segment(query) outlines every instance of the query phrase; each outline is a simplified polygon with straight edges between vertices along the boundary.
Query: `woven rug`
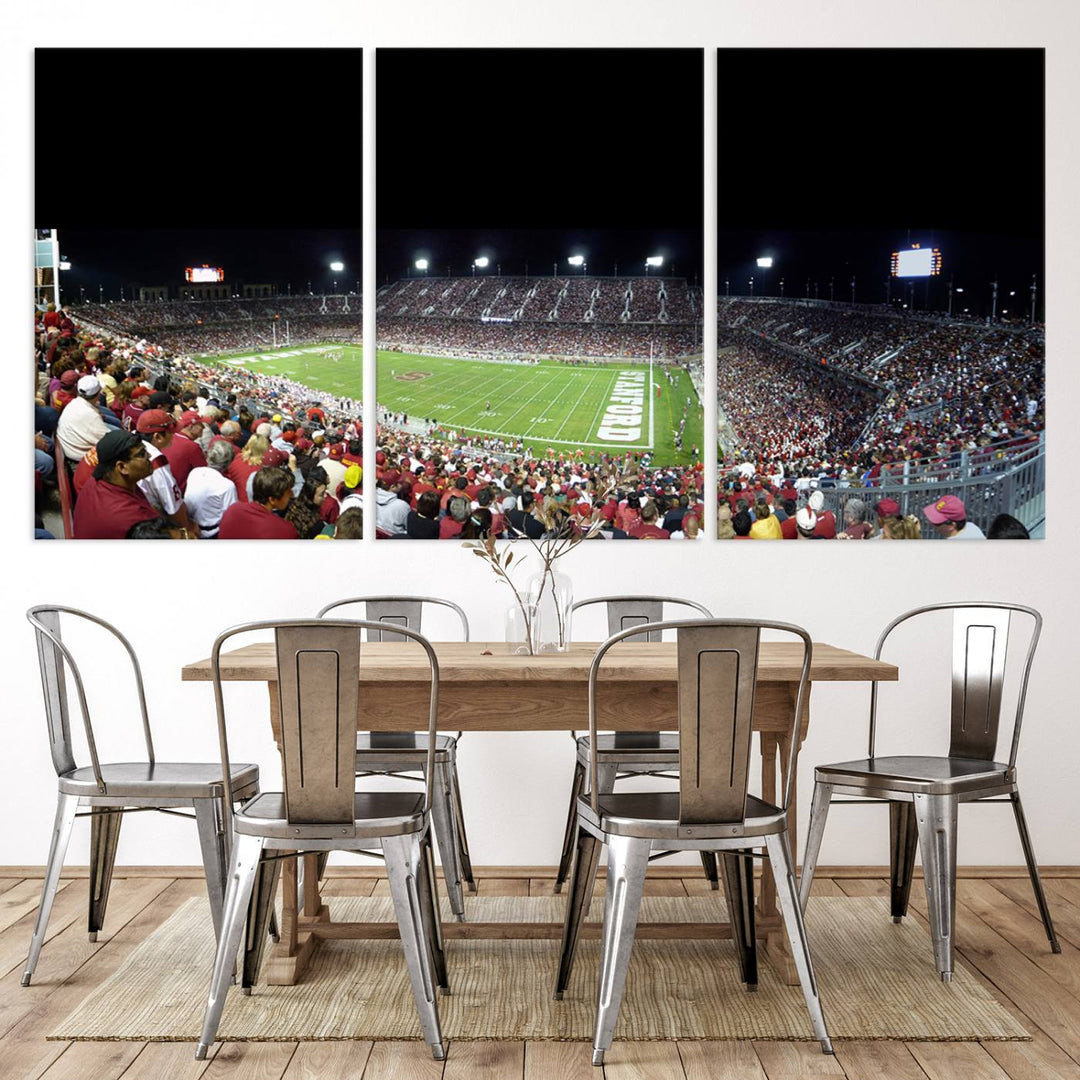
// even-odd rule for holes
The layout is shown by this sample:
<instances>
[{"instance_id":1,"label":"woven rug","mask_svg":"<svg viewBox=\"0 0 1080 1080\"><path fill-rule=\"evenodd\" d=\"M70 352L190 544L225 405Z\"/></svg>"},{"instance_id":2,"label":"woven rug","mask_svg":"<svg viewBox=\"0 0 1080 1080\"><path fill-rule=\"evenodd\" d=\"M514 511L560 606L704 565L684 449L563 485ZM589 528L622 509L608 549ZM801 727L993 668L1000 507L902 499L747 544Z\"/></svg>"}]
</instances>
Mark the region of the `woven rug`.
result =
<instances>
[{"instance_id":1,"label":"woven rug","mask_svg":"<svg viewBox=\"0 0 1080 1080\"><path fill-rule=\"evenodd\" d=\"M833 1039L966 1040L1027 1040L1030 1036L966 969L959 966L950 984L942 984L933 967L931 941L914 919L892 924L886 902L879 898L813 898L807 924L827 1023ZM633 1040L704 1039L807 1040L813 1038L800 988L782 985L762 958L758 993L747 993L741 986L733 947L729 941L640 939L635 944L616 1038ZM301 984L290 987L257 985L249 998L230 989L218 1037L226 1041L418 1038L419 1026L399 941L323 941ZM446 1038L590 1040L593 1032L599 941L582 941L571 983L563 1002L551 1000L560 944L557 940L452 940L445 943L452 994L437 1001ZM200 1032L213 960L213 938L206 901L193 898L136 948L112 976L92 992L48 1038L68 1040L195 1040ZM565 898L467 898L467 917L476 921L561 921ZM723 902L714 897L671 898L647 897L643 902L641 921L711 921L727 918ZM393 921L390 899L334 897L328 901L335 920ZM595 902L591 918L601 916L603 903Z\"/></svg>"}]
</instances>

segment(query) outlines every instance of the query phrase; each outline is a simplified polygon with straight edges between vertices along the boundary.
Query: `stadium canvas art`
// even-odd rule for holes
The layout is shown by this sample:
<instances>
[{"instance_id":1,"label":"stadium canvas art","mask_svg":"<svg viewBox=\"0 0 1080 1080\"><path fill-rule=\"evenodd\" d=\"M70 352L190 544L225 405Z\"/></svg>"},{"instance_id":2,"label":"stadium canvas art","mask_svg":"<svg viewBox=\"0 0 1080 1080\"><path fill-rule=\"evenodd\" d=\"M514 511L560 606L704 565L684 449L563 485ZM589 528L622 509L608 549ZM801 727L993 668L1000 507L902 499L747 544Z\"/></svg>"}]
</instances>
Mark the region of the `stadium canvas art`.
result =
<instances>
[{"instance_id":1,"label":"stadium canvas art","mask_svg":"<svg viewBox=\"0 0 1080 1080\"><path fill-rule=\"evenodd\" d=\"M702 54L694 50L379 50L377 149L379 161L402 161L410 141L400 119L423 106L431 84L440 86L440 104L449 113L471 110L476 87L460 73L478 71L487 87L482 122L430 133L424 151L445 165L436 182L394 169L377 169L377 256L380 287L376 299L378 432L376 525L379 538L476 540L559 534L603 515L599 538L658 539L702 535L704 446L701 248L701 162ZM672 101L670 140L685 160L684 197L673 205L642 171L625 166L657 98L638 78L645 69L662 81ZM518 89L541 91L550 72L569 67L580 74L572 100L590 104L580 124L573 104L522 117ZM407 77L409 70L426 73L413 101Z\"/></svg>"},{"instance_id":2,"label":"stadium canvas art","mask_svg":"<svg viewBox=\"0 0 1080 1080\"><path fill-rule=\"evenodd\" d=\"M722 539L965 539L1042 537L1045 533L1045 351L1043 301L1043 54L1041 50L722 50L718 59L719 144L722 163L718 195L718 536ZM812 118L778 131L765 117L790 114L796 100L816 109ZM770 72L769 89L748 105L743 88L762 69Z\"/></svg>"},{"instance_id":3,"label":"stadium canvas art","mask_svg":"<svg viewBox=\"0 0 1080 1080\"><path fill-rule=\"evenodd\" d=\"M120 85L140 87L122 100L132 160L155 161L160 116L188 114L191 71L215 69L215 98L199 107L198 146L187 168L156 170L152 183L121 183L106 170L89 170L77 186L55 169L52 120L65 107L56 73L77 60L64 49L36 53L37 161L35 203L35 536L61 539L356 539L362 535L362 248L359 201L347 169L330 176L287 154L256 178L227 102L240 100L265 71L272 54L261 50L103 50L100 61L126 77L87 89L83 104L97 115L119 114ZM360 104L360 50L274 50L273 63L287 63L295 78L316 73L325 91ZM304 134L322 145L334 135L316 115ZM318 223L326 205L333 206L336 223Z\"/></svg>"}]
</instances>

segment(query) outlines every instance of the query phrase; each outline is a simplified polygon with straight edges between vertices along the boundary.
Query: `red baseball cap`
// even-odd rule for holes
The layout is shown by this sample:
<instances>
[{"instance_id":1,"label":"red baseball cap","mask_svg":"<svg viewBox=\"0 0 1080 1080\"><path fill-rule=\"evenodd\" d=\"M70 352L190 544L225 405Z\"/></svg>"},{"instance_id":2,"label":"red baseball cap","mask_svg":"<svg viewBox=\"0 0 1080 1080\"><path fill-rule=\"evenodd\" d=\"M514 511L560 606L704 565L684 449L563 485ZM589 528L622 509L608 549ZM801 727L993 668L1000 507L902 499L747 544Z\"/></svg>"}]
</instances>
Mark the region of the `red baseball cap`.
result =
<instances>
[{"instance_id":1,"label":"red baseball cap","mask_svg":"<svg viewBox=\"0 0 1080 1080\"><path fill-rule=\"evenodd\" d=\"M205 423L204 419L194 410L189 410L182 413L178 423L179 429L185 429L196 425Z\"/></svg>"},{"instance_id":2,"label":"red baseball cap","mask_svg":"<svg viewBox=\"0 0 1080 1080\"><path fill-rule=\"evenodd\" d=\"M890 498L886 498L879 501L876 506L876 511L879 517L900 517L900 508L899 503L895 500Z\"/></svg>"},{"instance_id":3,"label":"red baseball cap","mask_svg":"<svg viewBox=\"0 0 1080 1080\"><path fill-rule=\"evenodd\" d=\"M175 429L175 421L165 410L157 409L148 409L139 416L136 425L136 430L141 434L169 431Z\"/></svg>"},{"instance_id":4,"label":"red baseball cap","mask_svg":"<svg viewBox=\"0 0 1080 1080\"><path fill-rule=\"evenodd\" d=\"M68 370L63 373L60 378L61 387L72 388L76 386L80 376L80 372L73 370Z\"/></svg>"},{"instance_id":5,"label":"red baseball cap","mask_svg":"<svg viewBox=\"0 0 1080 1080\"><path fill-rule=\"evenodd\" d=\"M277 467L287 464L289 459L287 454L276 448L271 447L263 456L261 463L261 467Z\"/></svg>"},{"instance_id":6,"label":"red baseball cap","mask_svg":"<svg viewBox=\"0 0 1080 1080\"><path fill-rule=\"evenodd\" d=\"M959 521L966 520L966 510L962 501L954 495L948 495L924 507L923 512L928 520L935 525L951 521Z\"/></svg>"}]
</instances>

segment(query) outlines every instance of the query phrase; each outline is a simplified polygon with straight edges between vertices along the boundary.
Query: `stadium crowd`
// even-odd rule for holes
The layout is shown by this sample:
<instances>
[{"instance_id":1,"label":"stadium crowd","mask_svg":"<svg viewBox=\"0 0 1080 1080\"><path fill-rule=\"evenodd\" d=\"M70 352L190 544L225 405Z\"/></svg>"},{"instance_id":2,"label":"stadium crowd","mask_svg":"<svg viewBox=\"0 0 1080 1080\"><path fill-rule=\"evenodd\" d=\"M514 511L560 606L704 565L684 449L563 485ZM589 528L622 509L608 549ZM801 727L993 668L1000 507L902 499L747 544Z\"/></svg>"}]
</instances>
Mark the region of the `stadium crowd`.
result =
<instances>
[{"instance_id":1,"label":"stadium crowd","mask_svg":"<svg viewBox=\"0 0 1080 1080\"><path fill-rule=\"evenodd\" d=\"M646 277L549 276L531 277L486 275L481 277L445 278L406 278L379 289L376 311L380 318L496 318L527 322L659 322L690 321L701 308L701 292L680 278Z\"/></svg>"},{"instance_id":2,"label":"stadium crowd","mask_svg":"<svg viewBox=\"0 0 1080 1080\"><path fill-rule=\"evenodd\" d=\"M357 538L362 535L362 429L359 400L327 397L292 380L172 355L158 344L75 325L70 313L49 307L36 315L35 484L42 497L53 484L74 504L71 528L75 539L171 538L236 539ZM49 537L39 518L35 535Z\"/></svg>"}]
</instances>

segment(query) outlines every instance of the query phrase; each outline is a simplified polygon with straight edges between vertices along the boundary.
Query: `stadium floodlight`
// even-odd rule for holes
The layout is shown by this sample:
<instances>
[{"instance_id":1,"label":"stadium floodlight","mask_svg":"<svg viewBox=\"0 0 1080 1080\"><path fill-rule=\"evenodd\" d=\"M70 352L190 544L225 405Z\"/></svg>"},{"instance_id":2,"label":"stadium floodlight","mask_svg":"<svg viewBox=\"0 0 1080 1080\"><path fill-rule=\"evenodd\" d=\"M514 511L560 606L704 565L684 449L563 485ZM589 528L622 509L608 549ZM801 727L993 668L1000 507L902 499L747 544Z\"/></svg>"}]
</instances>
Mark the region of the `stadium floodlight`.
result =
<instances>
[{"instance_id":1,"label":"stadium floodlight","mask_svg":"<svg viewBox=\"0 0 1080 1080\"><path fill-rule=\"evenodd\" d=\"M339 261L334 261L329 264L329 269L334 272L339 273L344 271L345 267L343 262Z\"/></svg>"},{"instance_id":2,"label":"stadium floodlight","mask_svg":"<svg viewBox=\"0 0 1080 1080\"><path fill-rule=\"evenodd\" d=\"M486 268L489 264L489 259L485 256L480 256L474 260L473 266L481 269Z\"/></svg>"},{"instance_id":3,"label":"stadium floodlight","mask_svg":"<svg viewBox=\"0 0 1080 1080\"><path fill-rule=\"evenodd\" d=\"M71 269L71 263L67 261L60 261L57 265L59 270L66 271Z\"/></svg>"},{"instance_id":4,"label":"stadium floodlight","mask_svg":"<svg viewBox=\"0 0 1080 1080\"><path fill-rule=\"evenodd\" d=\"M427 259L417 259L414 264L414 267L418 270L425 271L428 269L429 263Z\"/></svg>"},{"instance_id":5,"label":"stadium floodlight","mask_svg":"<svg viewBox=\"0 0 1080 1080\"><path fill-rule=\"evenodd\" d=\"M962 293L964 292L964 288L962 287L957 287L955 291L958 293Z\"/></svg>"},{"instance_id":6,"label":"stadium floodlight","mask_svg":"<svg viewBox=\"0 0 1080 1080\"><path fill-rule=\"evenodd\" d=\"M567 260L570 265L575 267L584 265L585 259L583 255L571 255Z\"/></svg>"},{"instance_id":7,"label":"stadium floodlight","mask_svg":"<svg viewBox=\"0 0 1080 1080\"><path fill-rule=\"evenodd\" d=\"M773 257L760 257L756 259L756 264L758 268L762 268L764 269L771 268L773 264Z\"/></svg>"},{"instance_id":8,"label":"stadium floodlight","mask_svg":"<svg viewBox=\"0 0 1080 1080\"><path fill-rule=\"evenodd\" d=\"M656 255L658 256L651 256L646 258L645 263L647 267L659 267L663 265L663 256Z\"/></svg>"}]
</instances>

